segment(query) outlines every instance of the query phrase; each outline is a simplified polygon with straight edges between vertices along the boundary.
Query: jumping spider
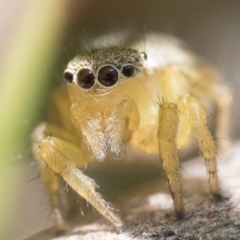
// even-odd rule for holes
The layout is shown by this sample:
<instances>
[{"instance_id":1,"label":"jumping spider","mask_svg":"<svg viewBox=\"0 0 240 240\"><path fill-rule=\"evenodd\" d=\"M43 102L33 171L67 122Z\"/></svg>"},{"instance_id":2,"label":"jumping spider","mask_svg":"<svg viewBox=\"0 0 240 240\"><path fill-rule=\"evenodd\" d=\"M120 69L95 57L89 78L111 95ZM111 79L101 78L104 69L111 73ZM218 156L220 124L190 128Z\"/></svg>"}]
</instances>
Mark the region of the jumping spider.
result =
<instances>
[{"instance_id":1,"label":"jumping spider","mask_svg":"<svg viewBox=\"0 0 240 240\"><path fill-rule=\"evenodd\" d=\"M209 176L209 183L212 194L217 198L221 197L218 180L216 159L217 149L224 150L227 146L231 94L214 69L188 51L182 43L170 37L156 34L149 34L145 39L144 49L139 50L139 42L132 41L129 47L112 45L107 40L107 45L96 48L78 56L69 62L64 72L64 77L66 81L65 88L59 88L54 93L48 109L47 120L36 128L33 138L33 152L41 168L41 174L48 191L51 207L56 217L57 230L61 230L64 226L63 219L59 209L59 178L64 179L68 185L84 198L120 231L123 229L123 223L110 206L95 189L95 184L93 180L83 174L79 168L94 160L101 161L105 160L107 154L117 156L121 155L125 146L134 147L151 154L157 153L162 162L162 166L167 178L177 217L182 219L184 209L181 190L181 178L178 151L188 144L190 132L196 137L200 150L204 156ZM206 110L212 104L217 107L216 144L208 128Z\"/></svg>"}]
</instances>

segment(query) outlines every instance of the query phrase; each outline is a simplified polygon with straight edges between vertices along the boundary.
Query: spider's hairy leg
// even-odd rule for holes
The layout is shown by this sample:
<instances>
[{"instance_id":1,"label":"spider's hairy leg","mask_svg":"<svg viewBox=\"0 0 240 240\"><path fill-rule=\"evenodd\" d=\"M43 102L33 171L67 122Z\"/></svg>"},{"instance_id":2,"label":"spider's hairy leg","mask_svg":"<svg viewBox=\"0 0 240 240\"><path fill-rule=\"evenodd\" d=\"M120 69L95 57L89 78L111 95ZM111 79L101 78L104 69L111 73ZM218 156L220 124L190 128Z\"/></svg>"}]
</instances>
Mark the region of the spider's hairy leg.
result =
<instances>
[{"instance_id":1,"label":"spider's hairy leg","mask_svg":"<svg viewBox=\"0 0 240 240\"><path fill-rule=\"evenodd\" d=\"M41 160L36 158L38 161L40 167L40 171L42 179L46 187L50 204L50 206L54 215L56 224L57 234L60 234L64 232L66 227L62 215L60 211L61 204L59 196L60 185L59 181L59 177L55 172L51 170L45 162Z\"/></svg>"},{"instance_id":2,"label":"spider's hairy leg","mask_svg":"<svg viewBox=\"0 0 240 240\"><path fill-rule=\"evenodd\" d=\"M107 148L105 141L104 134L102 131L102 124L101 119L100 117L95 119L91 118L86 112L79 104L75 103L71 105L70 111L71 115L71 119L75 127L85 136L86 142L86 143L90 149L91 149L92 153L97 160L102 160L105 158L106 154L106 146Z\"/></svg>"},{"instance_id":3,"label":"spider's hairy leg","mask_svg":"<svg viewBox=\"0 0 240 240\"><path fill-rule=\"evenodd\" d=\"M46 136L47 129L50 129L44 124L38 127L35 133L35 140L39 141L34 143L33 151L35 156L38 161L42 162L50 168L54 174L59 176L63 178L69 186L85 199L95 208L107 219L120 231L123 229L123 225L121 221L113 212L113 208L103 199L99 193L95 191L96 185L94 181L86 176L78 169L74 163L78 158L78 166L84 165L91 160L88 155L87 157L82 150L67 142L56 137ZM56 195L56 191L52 192L52 184L47 184L48 191L50 195L52 194ZM57 218L57 224L61 223L60 222L60 218ZM51 196L49 200L55 199L55 196ZM59 205L55 207L59 210ZM62 215L56 216L58 217Z\"/></svg>"},{"instance_id":4,"label":"spider's hairy leg","mask_svg":"<svg viewBox=\"0 0 240 240\"><path fill-rule=\"evenodd\" d=\"M160 105L159 112L158 138L159 144L159 150L160 156L162 160L162 165L168 181L171 193L174 203L175 211L178 218L183 218L184 216L181 189L181 184L180 167L179 162L178 151L176 141L177 134L179 121L177 105L173 104L169 104L165 103Z\"/></svg>"},{"instance_id":5,"label":"spider's hairy leg","mask_svg":"<svg viewBox=\"0 0 240 240\"><path fill-rule=\"evenodd\" d=\"M229 137L230 127L230 118L231 112L232 94L230 90L230 89L225 86L221 86L221 93L216 93L218 92L213 90L220 87L215 85L215 88L211 88L209 89L215 92L214 93L215 100L218 108L217 120L216 133L217 145L219 153L224 155L228 152L230 143ZM218 96L221 95L221 97Z\"/></svg>"},{"instance_id":6,"label":"spider's hairy leg","mask_svg":"<svg viewBox=\"0 0 240 240\"><path fill-rule=\"evenodd\" d=\"M209 176L210 189L212 193L216 198L220 198L220 192L218 178L217 173L216 150L216 146L213 138L212 135L209 130L207 124L207 118L206 113L204 109L201 105L199 101L193 97L189 95L186 95L183 99L183 103L185 106L185 108L189 115L189 119L193 132L196 137L197 138L200 149L204 156Z\"/></svg>"},{"instance_id":7,"label":"spider's hairy leg","mask_svg":"<svg viewBox=\"0 0 240 240\"><path fill-rule=\"evenodd\" d=\"M191 131L191 126L189 122L188 114L182 112L181 105L178 105L179 113L179 121L177 137L177 149L181 149L187 145L188 144Z\"/></svg>"},{"instance_id":8,"label":"spider's hairy leg","mask_svg":"<svg viewBox=\"0 0 240 240\"><path fill-rule=\"evenodd\" d=\"M110 147L111 152L115 153L117 156L121 154L122 147L123 143L123 141L127 141L131 136L131 132L136 129L139 126L140 118L138 109L135 103L132 99L128 98L126 99L121 101L117 106L109 118L106 123L106 137L108 144Z\"/></svg>"},{"instance_id":9,"label":"spider's hairy leg","mask_svg":"<svg viewBox=\"0 0 240 240\"><path fill-rule=\"evenodd\" d=\"M224 155L228 152L230 143L229 135L230 129L230 121L231 109L232 97L232 93L228 86L223 83L221 78L214 68L208 67L200 67L198 71L200 73L201 79L198 83L199 87L203 90L201 91L205 93L209 96L211 96L217 107L217 121L215 133L216 137L217 145L217 149L219 153Z\"/></svg>"},{"instance_id":10,"label":"spider's hairy leg","mask_svg":"<svg viewBox=\"0 0 240 240\"><path fill-rule=\"evenodd\" d=\"M46 187L50 204L51 209L54 215L56 224L57 234L60 234L64 232L66 227L62 215L60 211L61 205L59 193L60 188L59 177L48 165L44 160L41 155L39 149L39 147L43 139L50 135L50 130L47 125L43 123L36 128L33 134L33 153L35 157L39 164L41 177Z\"/></svg>"}]
</instances>

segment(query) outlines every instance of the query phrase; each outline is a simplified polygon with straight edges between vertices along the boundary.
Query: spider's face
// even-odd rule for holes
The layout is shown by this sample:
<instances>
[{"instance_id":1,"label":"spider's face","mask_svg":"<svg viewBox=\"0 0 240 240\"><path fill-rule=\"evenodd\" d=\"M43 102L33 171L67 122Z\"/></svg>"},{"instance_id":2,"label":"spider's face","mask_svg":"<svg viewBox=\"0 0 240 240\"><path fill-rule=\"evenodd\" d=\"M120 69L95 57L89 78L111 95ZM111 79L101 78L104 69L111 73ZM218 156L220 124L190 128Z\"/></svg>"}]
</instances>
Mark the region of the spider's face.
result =
<instances>
[{"instance_id":1,"label":"spider's face","mask_svg":"<svg viewBox=\"0 0 240 240\"><path fill-rule=\"evenodd\" d=\"M105 49L94 50L87 54L78 56L71 61L68 65L64 72L64 77L66 81L78 87L83 91L90 93L102 93L109 92L119 84L121 84L127 81L140 75L142 71L146 58L146 54L137 50L129 48L125 49L117 48L107 48Z\"/></svg>"}]
</instances>

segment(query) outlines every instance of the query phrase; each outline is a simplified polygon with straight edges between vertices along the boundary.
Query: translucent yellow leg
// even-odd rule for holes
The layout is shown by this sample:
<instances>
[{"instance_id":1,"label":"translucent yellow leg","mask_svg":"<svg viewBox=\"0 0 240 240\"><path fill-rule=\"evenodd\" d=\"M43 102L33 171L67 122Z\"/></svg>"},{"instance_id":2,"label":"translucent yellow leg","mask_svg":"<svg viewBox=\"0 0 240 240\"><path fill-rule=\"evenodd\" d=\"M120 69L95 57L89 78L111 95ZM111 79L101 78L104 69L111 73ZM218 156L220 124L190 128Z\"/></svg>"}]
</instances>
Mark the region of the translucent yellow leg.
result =
<instances>
[{"instance_id":1,"label":"translucent yellow leg","mask_svg":"<svg viewBox=\"0 0 240 240\"><path fill-rule=\"evenodd\" d=\"M183 218L183 206L181 192L181 184L180 169L176 139L178 128L179 121L178 114L178 110L176 104L160 104L159 115L158 137L159 143L159 150L160 156L162 160L162 165L165 173L168 180L169 186L174 203L176 214L178 218Z\"/></svg>"},{"instance_id":2,"label":"translucent yellow leg","mask_svg":"<svg viewBox=\"0 0 240 240\"><path fill-rule=\"evenodd\" d=\"M105 141L104 134L102 131L102 122L100 117L96 118L91 118L86 112L79 104L76 103L72 105L70 109L71 119L74 125L78 131L82 133L85 137L86 143L91 150L95 158L100 161L105 159L106 154L106 146L107 148Z\"/></svg>"},{"instance_id":3,"label":"translucent yellow leg","mask_svg":"<svg viewBox=\"0 0 240 240\"><path fill-rule=\"evenodd\" d=\"M201 73L201 78L198 84L199 88L200 87L202 92L207 96L212 98L215 102L217 106L216 131L215 129L217 145L217 149L220 154L226 154L229 149L230 142L229 135L230 127L229 129L230 123L231 107L232 99L232 95L231 91L223 82L221 78L217 72L213 69L205 66L198 69L199 73Z\"/></svg>"},{"instance_id":4,"label":"translucent yellow leg","mask_svg":"<svg viewBox=\"0 0 240 240\"><path fill-rule=\"evenodd\" d=\"M216 94L216 100L218 108L217 121L216 131L217 145L219 153L224 155L228 152L230 143L230 118L231 112L232 94L228 88L224 87L222 87L221 96L220 98L218 94Z\"/></svg>"},{"instance_id":5,"label":"translucent yellow leg","mask_svg":"<svg viewBox=\"0 0 240 240\"><path fill-rule=\"evenodd\" d=\"M76 147L58 138L47 136L44 137L47 128L42 127L42 132L37 130L38 134L35 139L40 140L40 135L43 137L41 141L35 144L33 150L36 158L40 161L44 161L49 168L56 174L62 177L71 188L75 190L78 194L84 198L95 208L107 219L120 231L123 229L123 225L121 221L113 212L113 208L103 199L99 193L95 191L96 185L94 181L83 174L76 166L73 162L75 158L82 159L79 163L86 164L90 159L84 159L84 154ZM48 191L50 195L50 200L52 200L52 187L47 184Z\"/></svg>"},{"instance_id":6,"label":"translucent yellow leg","mask_svg":"<svg viewBox=\"0 0 240 240\"><path fill-rule=\"evenodd\" d=\"M187 95L183 98L183 102L185 106L185 111L187 111L189 115L189 121L191 125L193 132L196 137L198 141L199 146L205 158L205 160L209 175L209 180L211 192L217 197L220 197L219 191L219 185L217 173L216 152L216 146L212 136L207 126L207 120L206 113L202 106L201 106L200 102L193 97L189 95Z\"/></svg>"},{"instance_id":7,"label":"translucent yellow leg","mask_svg":"<svg viewBox=\"0 0 240 240\"><path fill-rule=\"evenodd\" d=\"M118 157L120 155L123 147L123 141L127 141L131 136L131 131L135 130L139 126L140 118L139 114L138 109L134 101L129 98L128 99L121 101L117 106L106 123L106 139L111 152L115 153Z\"/></svg>"}]
</instances>

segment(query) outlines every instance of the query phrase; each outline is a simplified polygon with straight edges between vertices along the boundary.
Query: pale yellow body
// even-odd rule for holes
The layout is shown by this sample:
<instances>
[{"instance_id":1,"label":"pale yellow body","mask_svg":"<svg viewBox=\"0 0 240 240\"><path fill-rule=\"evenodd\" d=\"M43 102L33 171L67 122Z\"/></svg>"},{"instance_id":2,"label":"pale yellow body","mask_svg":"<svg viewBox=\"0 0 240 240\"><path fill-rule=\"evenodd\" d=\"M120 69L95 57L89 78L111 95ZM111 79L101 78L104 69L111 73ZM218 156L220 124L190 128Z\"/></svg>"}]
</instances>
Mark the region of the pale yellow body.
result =
<instances>
[{"instance_id":1,"label":"pale yellow body","mask_svg":"<svg viewBox=\"0 0 240 240\"><path fill-rule=\"evenodd\" d=\"M167 177L175 208L178 217L183 217L183 207L181 193L181 183L178 150L187 144L191 131L199 142L199 147L205 158L208 171L211 191L215 196L220 197L220 192L217 174L216 156L217 152L214 140L207 126L207 110L216 104L217 110L217 126L216 131L217 143L219 150L227 149L229 115L230 111L231 94L225 86L214 69L201 62L190 53L185 52L174 41L167 46L163 47L169 39L154 36L158 41L160 51L156 45L153 53L169 57L157 66L144 66L144 59L139 66L139 59L136 63L130 63L141 73L126 80L123 76L114 87L104 87L95 79L94 86L86 90L79 87L75 76L83 66L90 69L96 76L99 70L95 71L89 64L97 60L101 69L101 61L98 57L109 58L105 52L110 53L110 57L117 57L123 60L125 52L111 48L107 48L98 52L94 55L90 53L69 63L66 71L70 71L74 77L72 82L54 92L52 101L49 105L47 122L43 123L35 130L33 151L41 166L43 178L47 186L51 204L57 219L57 226L60 231L63 227L63 221L59 209L58 191L59 187L58 176L63 178L76 192L88 201L104 216L121 231L123 225L121 221L113 212L111 208L95 190L94 182L82 174L78 168L92 161L102 161L106 159L106 155L111 156L117 156L122 155L126 146L138 148L147 153L159 153L163 168ZM111 58L109 63L102 64L111 66L118 65ZM82 60L89 57L90 61L85 64ZM124 66L129 63L124 61L120 63ZM174 52L180 57L175 59ZM122 76L120 69L117 76ZM149 62L154 61L154 56Z\"/></svg>"}]
</instances>

